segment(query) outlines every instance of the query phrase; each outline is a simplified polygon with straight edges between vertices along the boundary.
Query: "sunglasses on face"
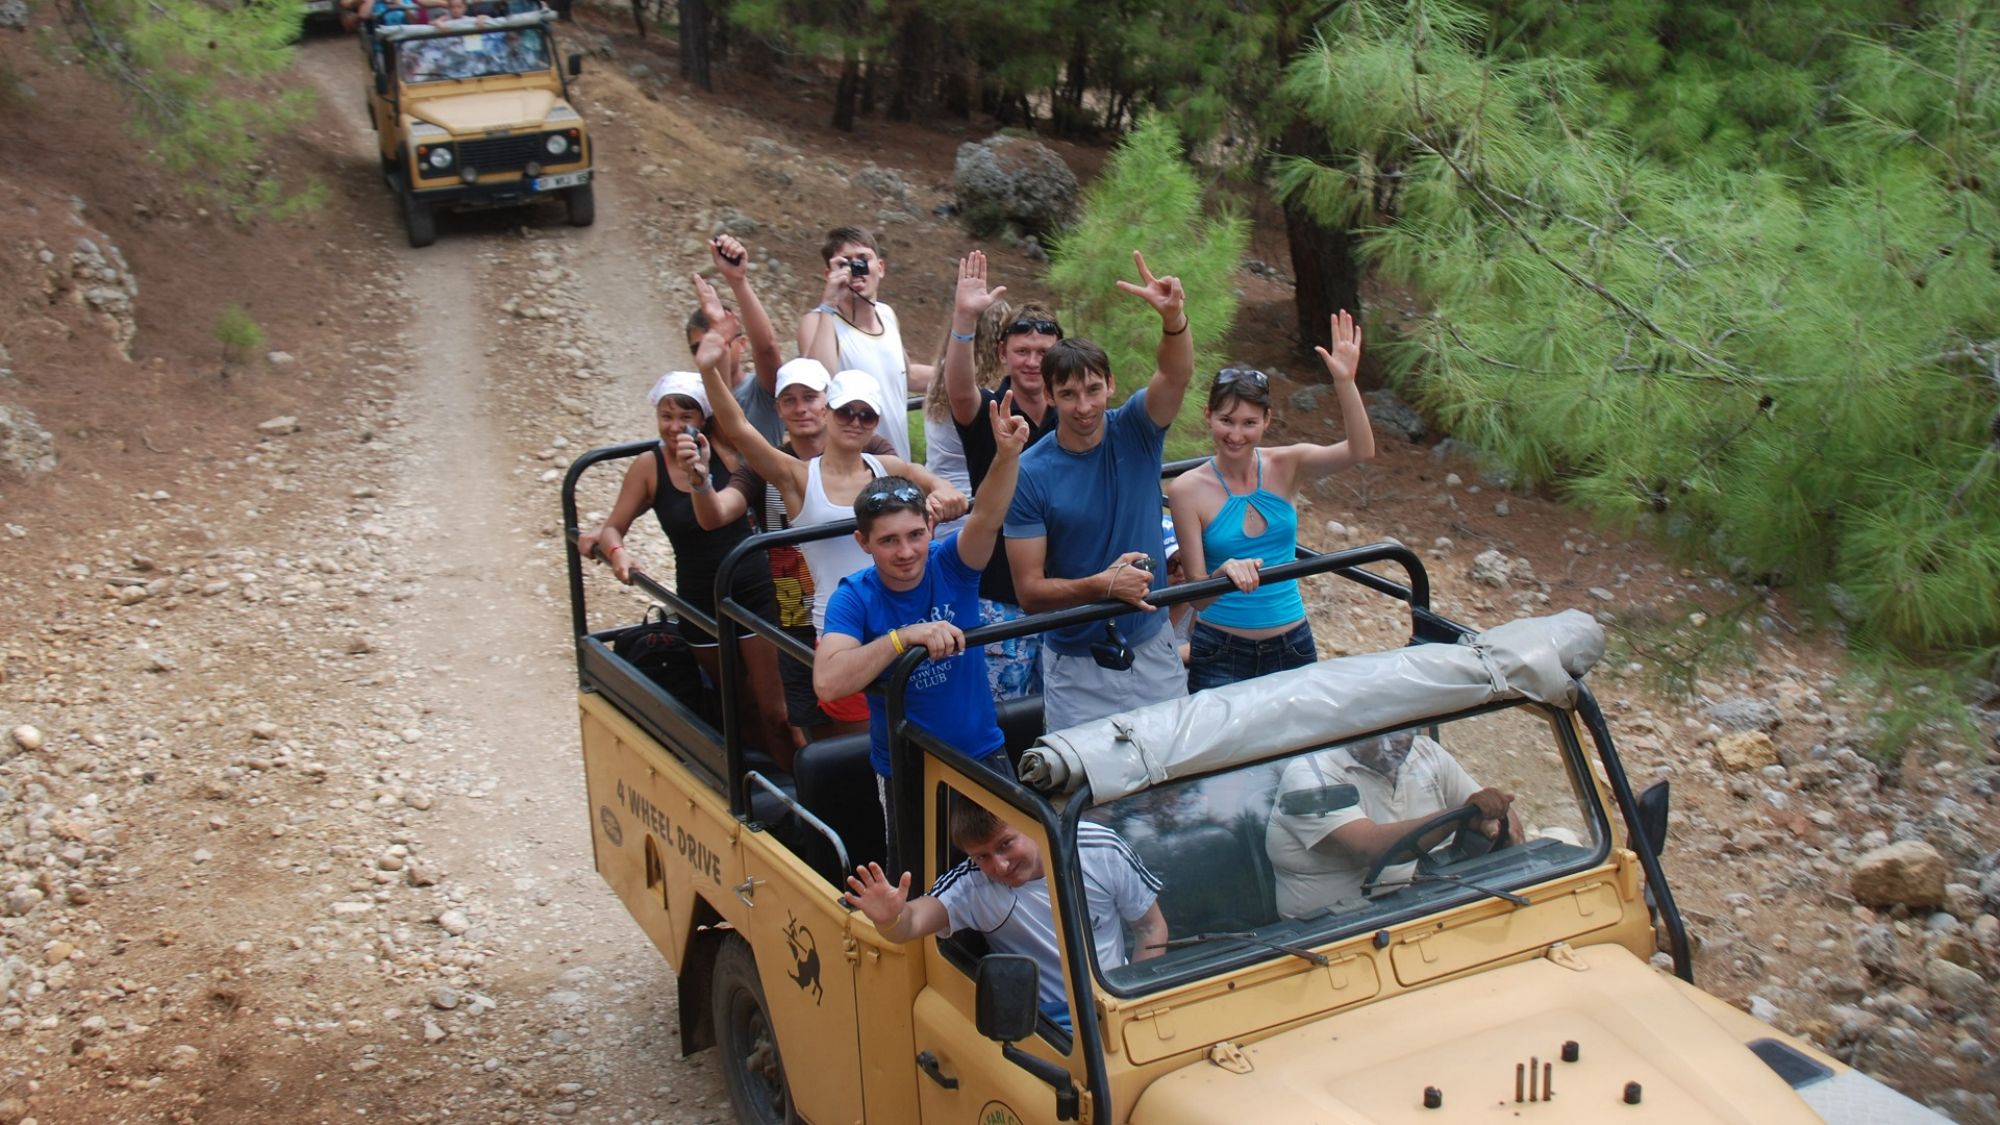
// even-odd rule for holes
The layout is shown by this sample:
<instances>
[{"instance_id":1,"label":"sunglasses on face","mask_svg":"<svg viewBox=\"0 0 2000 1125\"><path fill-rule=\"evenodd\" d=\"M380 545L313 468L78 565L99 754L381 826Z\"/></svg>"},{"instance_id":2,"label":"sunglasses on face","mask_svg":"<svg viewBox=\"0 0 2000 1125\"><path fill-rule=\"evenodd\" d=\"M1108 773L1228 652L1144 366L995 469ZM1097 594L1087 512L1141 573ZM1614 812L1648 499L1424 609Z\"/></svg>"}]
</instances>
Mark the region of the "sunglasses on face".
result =
<instances>
[{"instance_id":1,"label":"sunglasses on face","mask_svg":"<svg viewBox=\"0 0 2000 1125\"><path fill-rule=\"evenodd\" d=\"M873 411L864 408L842 407L833 412L845 421L866 425L871 425L878 422L880 416Z\"/></svg>"},{"instance_id":2,"label":"sunglasses on face","mask_svg":"<svg viewBox=\"0 0 2000 1125\"><path fill-rule=\"evenodd\" d=\"M902 482L890 486L874 489L862 496L858 503L860 511L871 516L880 514L893 503L901 505L922 505L924 493L916 485L906 482Z\"/></svg>"},{"instance_id":3,"label":"sunglasses on face","mask_svg":"<svg viewBox=\"0 0 2000 1125\"><path fill-rule=\"evenodd\" d=\"M1259 369L1230 367L1219 370L1213 384L1218 387L1238 382L1242 382L1259 389L1268 389L1269 377Z\"/></svg>"},{"instance_id":4,"label":"sunglasses on face","mask_svg":"<svg viewBox=\"0 0 2000 1125\"><path fill-rule=\"evenodd\" d=\"M1034 319L1025 319L1015 321L1004 329L1001 335L1005 338L1020 334L1037 334L1053 336L1060 340L1063 336L1060 326L1052 320Z\"/></svg>"}]
</instances>

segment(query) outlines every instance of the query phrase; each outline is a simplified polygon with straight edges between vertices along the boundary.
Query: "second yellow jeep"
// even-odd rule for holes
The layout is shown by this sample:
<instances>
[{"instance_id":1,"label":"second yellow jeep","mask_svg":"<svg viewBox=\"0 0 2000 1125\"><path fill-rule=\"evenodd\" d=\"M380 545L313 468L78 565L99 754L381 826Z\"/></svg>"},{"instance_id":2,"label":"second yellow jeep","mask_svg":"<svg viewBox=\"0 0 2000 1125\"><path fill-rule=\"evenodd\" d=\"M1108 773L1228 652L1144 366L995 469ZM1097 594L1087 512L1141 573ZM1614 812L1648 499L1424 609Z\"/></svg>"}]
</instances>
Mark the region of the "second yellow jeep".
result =
<instances>
[{"instance_id":1,"label":"second yellow jeep","mask_svg":"<svg viewBox=\"0 0 2000 1125\"><path fill-rule=\"evenodd\" d=\"M591 142L584 120L570 102L567 78L581 74L581 57L572 54L564 71L557 70L552 11L538 7L512 14L464 17L425 23L389 21L433 10L384 8L365 22L362 43L373 75L369 105L386 180L398 199L412 247L423 247L435 241L437 209L526 203L541 197L560 196L573 226L588 226L595 220Z\"/></svg>"}]
</instances>

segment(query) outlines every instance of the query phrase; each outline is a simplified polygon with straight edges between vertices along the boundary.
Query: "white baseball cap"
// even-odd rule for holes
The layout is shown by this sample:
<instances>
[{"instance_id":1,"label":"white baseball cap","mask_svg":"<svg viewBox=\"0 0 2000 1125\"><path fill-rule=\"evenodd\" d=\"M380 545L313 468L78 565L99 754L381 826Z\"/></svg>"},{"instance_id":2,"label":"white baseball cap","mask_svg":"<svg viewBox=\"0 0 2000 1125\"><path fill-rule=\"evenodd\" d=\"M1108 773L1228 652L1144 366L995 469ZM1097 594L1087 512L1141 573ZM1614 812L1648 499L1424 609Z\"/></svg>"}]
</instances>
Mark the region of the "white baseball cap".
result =
<instances>
[{"instance_id":1,"label":"white baseball cap","mask_svg":"<svg viewBox=\"0 0 2000 1125\"><path fill-rule=\"evenodd\" d=\"M659 377L648 393L648 405L656 407L662 398L672 395L682 396L694 400L699 406L705 419L712 414L706 390L701 376L695 372L683 371L671 371Z\"/></svg>"},{"instance_id":2,"label":"white baseball cap","mask_svg":"<svg viewBox=\"0 0 2000 1125\"><path fill-rule=\"evenodd\" d=\"M786 362L776 371L774 394L780 394L789 386L803 386L812 391L823 393L827 391L831 378L824 365L816 359L809 357L799 357Z\"/></svg>"},{"instance_id":3,"label":"white baseball cap","mask_svg":"<svg viewBox=\"0 0 2000 1125\"><path fill-rule=\"evenodd\" d=\"M828 409L837 410L848 404L859 403L868 406L879 416L887 413L881 386L873 375L865 371L851 369L840 372L833 377L828 388Z\"/></svg>"}]
</instances>

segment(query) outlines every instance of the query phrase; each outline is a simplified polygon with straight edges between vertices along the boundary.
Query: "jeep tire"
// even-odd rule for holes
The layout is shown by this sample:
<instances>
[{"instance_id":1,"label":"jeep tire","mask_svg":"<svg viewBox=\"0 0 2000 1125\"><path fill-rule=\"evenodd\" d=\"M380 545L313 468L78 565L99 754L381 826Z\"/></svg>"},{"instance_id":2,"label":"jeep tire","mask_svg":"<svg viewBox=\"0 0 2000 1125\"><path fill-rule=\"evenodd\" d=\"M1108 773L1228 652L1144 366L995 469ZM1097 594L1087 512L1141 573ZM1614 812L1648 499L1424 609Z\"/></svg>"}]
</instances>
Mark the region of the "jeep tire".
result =
<instances>
[{"instance_id":1,"label":"jeep tire","mask_svg":"<svg viewBox=\"0 0 2000 1125\"><path fill-rule=\"evenodd\" d=\"M436 241L436 219L433 207L428 203L418 198L413 191L406 186L399 185L398 190L410 247L423 249Z\"/></svg>"},{"instance_id":2,"label":"jeep tire","mask_svg":"<svg viewBox=\"0 0 2000 1125\"><path fill-rule=\"evenodd\" d=\"M711 980L711 1017L728 1093L740 1121L757 1125L791 1125L798 1120L792 1109L789 1089L773 1026L751 949L739 935L727 935L716 955Z\"/></svg>"},{"instance_id":3,"label":"jeep tire","mask_svg":"<svg viewBox=\"0 0 2000 1125\"><path fill-rule=\"evenodd\" d=\"M576 227L588 227L594 223L594 194L592 185L585 184L581 186L565 189L562 194L567 208L569 224Z\"/></svg>"}]
</instances>

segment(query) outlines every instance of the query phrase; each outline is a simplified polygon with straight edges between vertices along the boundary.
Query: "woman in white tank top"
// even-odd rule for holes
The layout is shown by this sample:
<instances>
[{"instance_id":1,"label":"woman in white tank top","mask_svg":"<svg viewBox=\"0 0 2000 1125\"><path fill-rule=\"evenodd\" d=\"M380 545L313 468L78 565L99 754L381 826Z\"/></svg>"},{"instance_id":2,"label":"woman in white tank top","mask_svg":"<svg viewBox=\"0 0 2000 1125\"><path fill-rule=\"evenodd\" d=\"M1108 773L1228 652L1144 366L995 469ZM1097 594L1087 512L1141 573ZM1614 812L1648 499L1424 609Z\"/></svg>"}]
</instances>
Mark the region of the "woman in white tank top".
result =
<instances>
[{"instance_id":1,"label":"woman in white tank top","mask_svg":"<svg viewBox=\"0 0 2000 1125\"><path fill-rule=\"evenodd\" d=\"M962 516L970 504L962 492L922 467L895 457L878 458L862 451L885 413L882 390L866 372L843 371L828 385L827 404L832 413L823 454L806 462L779 451L755 429L727 389L720 364L726 348L741 345L741 338L732 340L733 324L725 324L705 337L695 359L711 397L717 430L761 477L778 490L793 528L816 526L851 518L854 499L869 481L880 475L903 476L927 490L932 516L943 521ZM818 592L813 609L815 631L823 623L825 602L842 578L872 563L851 536L839 536L800 545ZM705 495L696 506L698 518L707 519L706 511L718 502Z\"/></svg>"}]
</instances>

